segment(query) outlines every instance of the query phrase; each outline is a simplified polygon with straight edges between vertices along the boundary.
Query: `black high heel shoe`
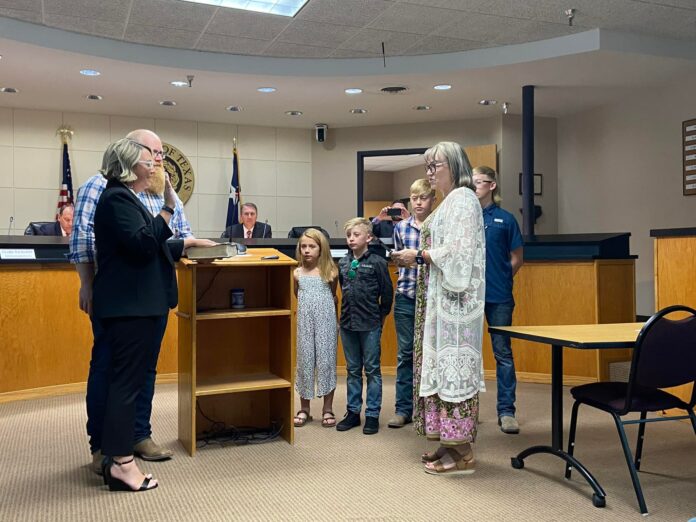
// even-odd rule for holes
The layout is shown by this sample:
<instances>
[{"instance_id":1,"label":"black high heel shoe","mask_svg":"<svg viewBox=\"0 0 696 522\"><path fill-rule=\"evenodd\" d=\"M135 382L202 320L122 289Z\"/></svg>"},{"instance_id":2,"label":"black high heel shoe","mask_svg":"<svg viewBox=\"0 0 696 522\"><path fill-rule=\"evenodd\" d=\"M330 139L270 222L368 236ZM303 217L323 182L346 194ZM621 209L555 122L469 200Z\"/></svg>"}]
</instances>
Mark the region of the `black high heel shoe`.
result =
<instances>
[{"instance_id":1,"label":"black high heel shoe","mask_svg":"<svg viewBox=\"0 0 696 522\"><path fill-rule=\"evenodd\" d=\"M102 467L104 483L108 485L110 491L120 491L137 492L151 490L158 487L158 483L151 487L149 485L152 479L152 475L150 474L145 475L145 478L138 489L133 489L125 482L112 476L111 469L113 465L122 466L130 463L134 461L134 458L123 462L118 462L110 457L104 460Z\"/></svg>"}]
</instances>

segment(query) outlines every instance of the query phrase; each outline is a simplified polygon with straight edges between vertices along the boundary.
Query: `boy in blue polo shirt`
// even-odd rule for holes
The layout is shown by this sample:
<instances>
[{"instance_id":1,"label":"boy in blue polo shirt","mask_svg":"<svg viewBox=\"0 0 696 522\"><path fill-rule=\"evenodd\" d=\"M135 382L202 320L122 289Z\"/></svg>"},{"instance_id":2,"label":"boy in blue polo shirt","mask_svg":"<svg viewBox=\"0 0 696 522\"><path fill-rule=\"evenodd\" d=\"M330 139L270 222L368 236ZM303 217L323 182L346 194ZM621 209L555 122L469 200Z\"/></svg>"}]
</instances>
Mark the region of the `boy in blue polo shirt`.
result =
<instances>
[{"instance_id":1,"label":"boy in blue polo shirt","mask_svg":"<svg viewBox=\"0 0 696 522\"><path fill-rule=\"evenodd\" d=\"M473 178L479 200L483 210L486 241L486 282L485 315L489 326L510 326L515 303L512 294L513 278L523 263L523 242L517 221L512 214L499 207L501 199L495 170L485 166L473 168ZM490 334L496 363L498 424L503 432L509 434L519 434L519 424L515 417L516 376L510 338L505 336Z\"/></svg>"}]
</instances>

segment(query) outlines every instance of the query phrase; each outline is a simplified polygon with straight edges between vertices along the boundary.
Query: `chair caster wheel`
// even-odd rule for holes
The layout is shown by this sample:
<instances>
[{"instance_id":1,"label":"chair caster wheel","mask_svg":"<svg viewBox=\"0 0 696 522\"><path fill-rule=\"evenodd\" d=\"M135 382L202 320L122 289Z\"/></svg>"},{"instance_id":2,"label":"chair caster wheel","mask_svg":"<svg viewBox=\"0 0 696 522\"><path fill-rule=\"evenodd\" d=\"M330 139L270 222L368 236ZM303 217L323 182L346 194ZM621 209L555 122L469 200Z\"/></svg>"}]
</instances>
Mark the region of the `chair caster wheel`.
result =
<instances>
[{"instance_id":1,"label":"chair caster wheel","mask_svg":"<svg viewBox=\"0 0 696 522\"><path fill-rule=\"evenodd\" d=\"M523 460L518 458L519 457L512 457L511 459L511 463L512 467L516 469L520 469L524 468L524 462Z\"/></svg>"},{"instance_id":2,"label":"chair caster wheel","mask_svg":"<svg viewBox=\"0 0 696 522\"><path fill-rule=\"evenodd\" d=\"M605 497L601 497L595 493L592 496L592 502L594 506L598 508L602 508L606 506L606 501Z\"/></svg>"}]
</instances>

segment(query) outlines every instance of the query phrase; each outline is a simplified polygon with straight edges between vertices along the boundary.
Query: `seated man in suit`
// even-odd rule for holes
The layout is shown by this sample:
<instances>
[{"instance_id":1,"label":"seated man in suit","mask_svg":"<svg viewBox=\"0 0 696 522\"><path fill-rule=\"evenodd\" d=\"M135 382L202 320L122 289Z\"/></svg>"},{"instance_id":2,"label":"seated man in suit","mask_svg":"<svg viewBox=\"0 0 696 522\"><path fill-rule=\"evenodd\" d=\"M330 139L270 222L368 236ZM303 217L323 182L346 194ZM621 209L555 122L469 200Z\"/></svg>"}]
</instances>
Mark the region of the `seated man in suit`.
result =
<instances>
[{"instance_id":1,"label":"seated man in suit","mask_svg":"<svg viewBox=\"0 0 696 522\"><path fill-rule=\"evenodd\" d=\"M253 203L247 202L242 205L242 210L241 215L242 223L229 226L221 236L223 238L272 238L271 226L267 222L263 223L257 223L257 206Z\"/></svg>"},{"instance_id":2,"label":"seated man in suit","mask_svg":"<svg viewBox=\"0 0 696 522\"><path fill-rule=\"evenodd\" d=\"M36 231L35 235L56 236L60 236L67 237L71 235L72 228L74 209L73 205L67 205L60 208L57 221L53 223L41 225Z\"/></svg>"},{"instance_id":3,"label":"seated man in suit","mask_svg":"<svg viewBox=\"0 0 696 522\"><path fill-rule=\"evenodd\" d=\"M373 231L373 236L380 238L392 238L395 225L399 221L410 218L410 214L402 200L394 200L391 206L382 208L380 214L376 217L372 219ZM401 212L399 216L392 216L388 214L390 209L397 209Z\"/></svg>"}]
</instances>

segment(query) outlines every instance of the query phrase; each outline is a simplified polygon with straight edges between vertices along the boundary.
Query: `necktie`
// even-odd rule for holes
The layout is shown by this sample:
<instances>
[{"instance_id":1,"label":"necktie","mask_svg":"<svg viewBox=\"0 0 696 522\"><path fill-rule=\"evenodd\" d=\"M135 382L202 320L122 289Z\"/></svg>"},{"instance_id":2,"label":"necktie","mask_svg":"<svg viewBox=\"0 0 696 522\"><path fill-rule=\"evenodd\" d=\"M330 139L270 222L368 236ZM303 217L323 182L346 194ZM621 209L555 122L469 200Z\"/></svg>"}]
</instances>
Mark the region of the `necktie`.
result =
<instances>
[{"instance_id":1,"label":"necktie","mask_svg":"<svg viewBox=\"0 0 696 522\"><path fill-rule=\"evenodd\" d=\"M251 238L252 236L252 231L248 230L246 232L246 238Z\"/></svg>"}]
</instances>

